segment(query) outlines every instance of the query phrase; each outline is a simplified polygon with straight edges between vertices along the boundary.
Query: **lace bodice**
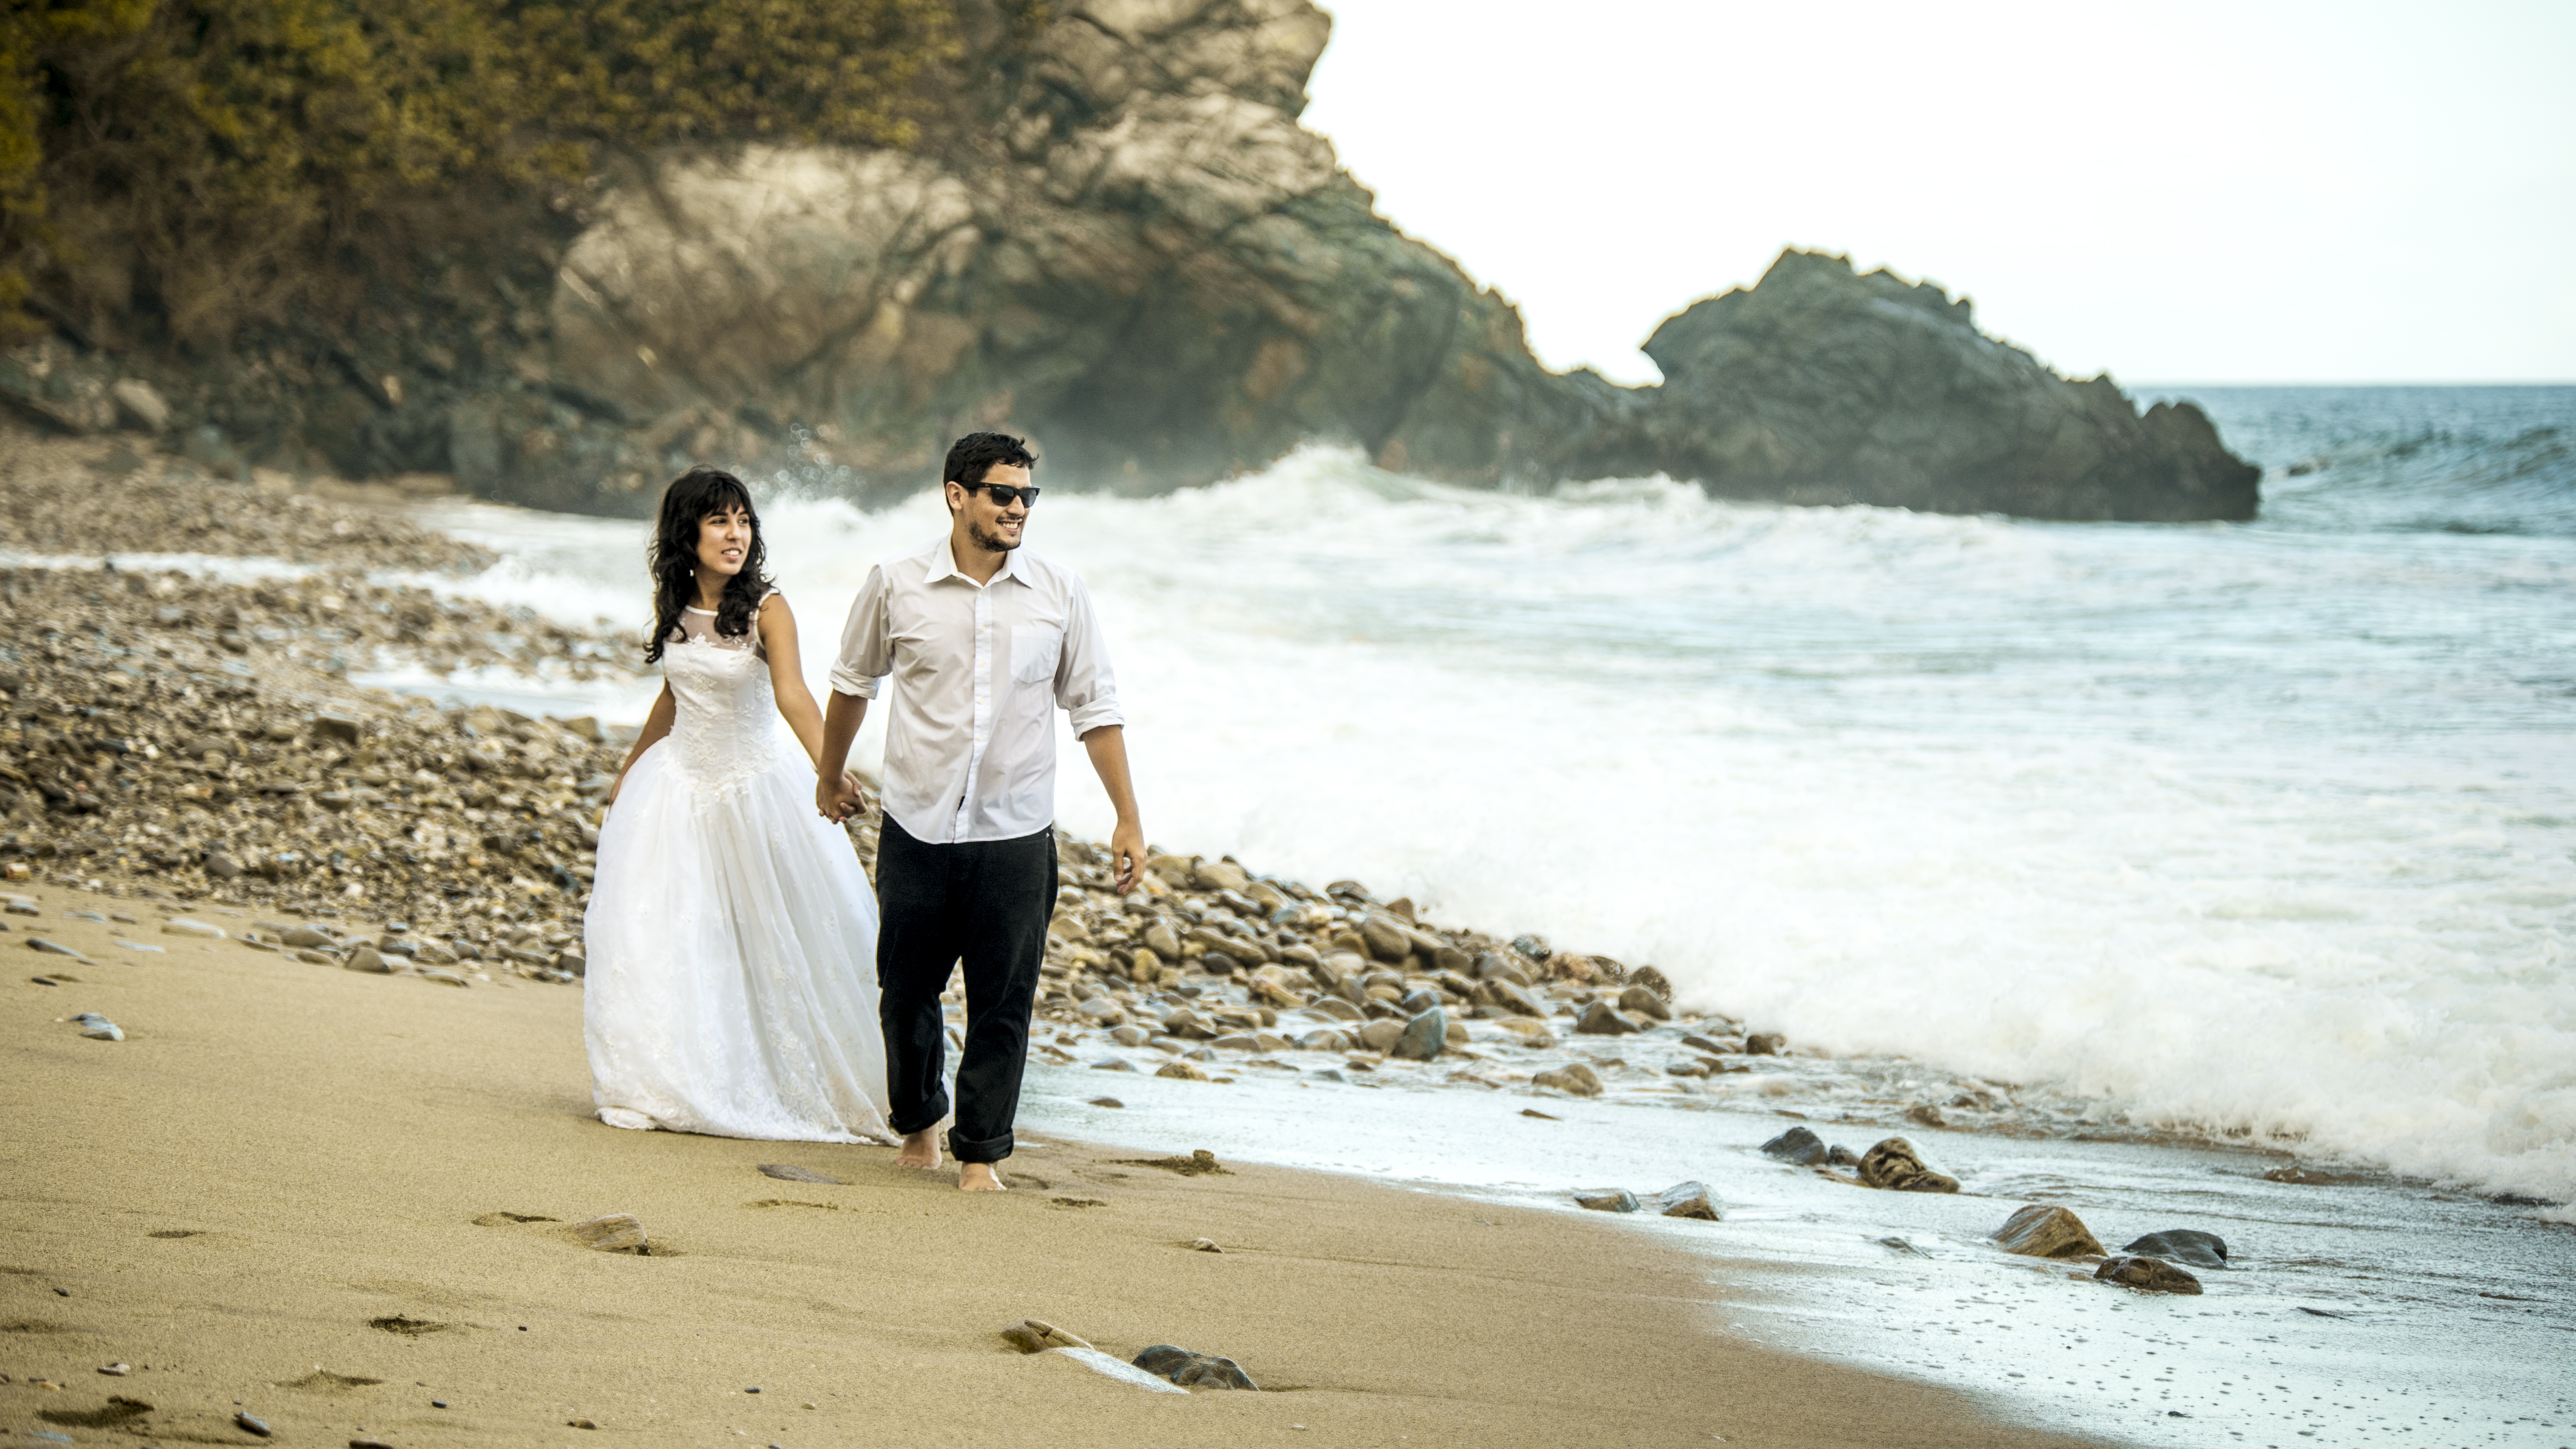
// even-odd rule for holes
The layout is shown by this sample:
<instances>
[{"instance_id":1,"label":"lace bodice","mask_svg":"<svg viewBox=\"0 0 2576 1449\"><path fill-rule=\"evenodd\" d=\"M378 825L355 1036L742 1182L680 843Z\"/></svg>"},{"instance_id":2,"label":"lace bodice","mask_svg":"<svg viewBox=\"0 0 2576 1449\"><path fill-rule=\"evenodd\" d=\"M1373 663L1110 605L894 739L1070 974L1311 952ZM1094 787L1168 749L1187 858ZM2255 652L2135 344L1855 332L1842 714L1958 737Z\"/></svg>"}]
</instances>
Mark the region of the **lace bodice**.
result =
<instances>
[{"instance_id":1,"label":"lace bodice","mask_svg":"<svg viewBox=\"0 0 2576 1449\"><path fill-rule=\"evenodd\" d=\"M765 653L756 628L740 637L717 634L715 614L689 607L665 644L663 671L677 708L670 739L679 768L699 787L719 789L737 785L767 768L776 758L780 728Z\"/></svg>"}]
</instances>

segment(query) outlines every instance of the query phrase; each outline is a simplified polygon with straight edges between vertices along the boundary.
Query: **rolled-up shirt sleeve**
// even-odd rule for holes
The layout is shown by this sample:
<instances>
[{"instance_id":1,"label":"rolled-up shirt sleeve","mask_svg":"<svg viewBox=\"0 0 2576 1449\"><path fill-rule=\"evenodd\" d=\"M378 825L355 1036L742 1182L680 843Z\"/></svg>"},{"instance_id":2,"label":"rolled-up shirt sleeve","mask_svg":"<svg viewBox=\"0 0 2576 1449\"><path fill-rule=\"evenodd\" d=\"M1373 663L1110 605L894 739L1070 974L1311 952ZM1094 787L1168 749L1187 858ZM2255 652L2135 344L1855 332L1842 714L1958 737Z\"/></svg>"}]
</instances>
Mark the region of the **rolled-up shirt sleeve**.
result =
<instances>
[{"instance_id":1,"label":"rolled-up shirt sleeve","mask_svg":"<svg viewBox=\"0 0 2576 1449\"><path fill-rule=\"evenodd\" d=\"M1064 641L1054 680L1054 702L1069 713L1072 732L1078 738L1097 728L1123 724L1115 678L1098 618L1086 588L1074 580L1068 599Z\"/></svg>"},{"instance_id":2,"label":"rolled-up shirt sleeve","mask_svg":"<svg viewBox=\"0 0 2576 1449\"><path fill-rule=\"evenodd\" d=\"M870 699L877 697L880 680L892 672L892 654L888 626L888 587L883 566L872 568L852 605L846 621L838 653L829 674L829 685L835 693Z\"/></svg>"}]
</instances>

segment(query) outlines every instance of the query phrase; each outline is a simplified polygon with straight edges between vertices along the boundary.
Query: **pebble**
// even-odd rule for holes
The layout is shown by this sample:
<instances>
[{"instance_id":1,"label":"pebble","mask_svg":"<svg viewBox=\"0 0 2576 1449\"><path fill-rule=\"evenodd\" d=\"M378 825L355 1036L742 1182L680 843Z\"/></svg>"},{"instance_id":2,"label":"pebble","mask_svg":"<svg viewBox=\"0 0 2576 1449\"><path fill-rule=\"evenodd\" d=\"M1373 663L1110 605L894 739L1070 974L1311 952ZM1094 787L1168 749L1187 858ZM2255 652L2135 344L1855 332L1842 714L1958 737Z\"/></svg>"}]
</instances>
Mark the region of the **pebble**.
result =
<instances>
[{"instance_id":1,"label":"pebble","mask_svg":"<svg viewBox=\"0 0 2576 1449\"><path fill-rule=\"evenodd\" d=\"M1144 1349L1131 1360L1132 1365L1184 1388L1205 1388L1253 1391L1257 1386L1233 1359L1193 1352L1170 1344L1157 1344Z\"/></svg>"},{"instance_id":2,"label":"pebble","mask_svg":"<svg viewBox=\"0 0 2576 1449\"><path fill-rule=\"evenodd\" d=\"M131 1367L128 1363L118 1362L99 1367L97 1372L103 1375L115 1377L124 1377L130 1375Z\"/></svg>"},{"instance_id":3,"label":"pebble","mask_svg":"<svg viewBox=\"0 0 2576 1449\"><path fill-rule=\"evenodd\" d=\"M41 937L30 937L26 944L32 950L40 954L56 955L86 962L89 958L79 951Z\"/></svg>"},{"instance_id":4,"label":"pebble","mask_svg":"<svg viewBox=\"0 0 2576 1449\"><path fill-rule=\"evenodd\" d=\"M1210 1238L1200 1237L1193 1240L1191 1247L1196 1251L1211 1253L1223 1253L1222 1248Z\"/></svg>"},{"instance_id":5,"label":"pebble","mask_svg":"<svg viewBox=\"0 0 2576 1449\"><path fill-rule=\"evenodd\" d=\"M120 1042L126 1039L121 1029L112 1020L95 1013L82 1013L69 1019L81 1027L83 1038Z\"/></svg>"},{"instance_id":6,"label":"pebble","mask_svg":"<svg viewBox=\"0 0 2576 1449\"><path fill-rule=\"evenodd\" d=\"M382 954L372 947L360 946L349 953L340 963L344 969L355 972L374 974L392 974L393 968Z\"/></svg>"},{"instance_id":7,"label":"pebble","mask_svg":"<svg viewBox=\"0 0 2576 1449\"><path fill-rule=\"evenodd\" d=\"M1534 1086L1554 1089L1574 1095L1587 1097L1600 1095L1604 1089L1600 1078L1591 1067L1582 1063L1572 1063L1562 1067L1534 1074L1531 1081Z\"/></svg>"},{"instance_id":8,"label":"pebble","mask_svg":"<svg viewBox=\"0 0 2576 1449\"><path fill-rule=\"evenodd\" d=\"M1787 1040L1783 1034L1750 1034L1745 1038L1744 1051L1745 1055L1770 1056L1786 1055Z\"/></svg>"},{"instance_id":9,"label":"pebble","mask_svg":"<svg viewBox=\"0 0 2576 1449\"><path fill-rule=\"evenodd\" d=\"M1123 1109L1125 1104L1118 1098L1107 1096L1103 1096L1088 1099L1088 1105L1109 1109Z\"/></svg>"},{"instance_id":10,"label":"pebble","mask_svg":"<svg viewBox=\"0 0 2576 1449\"><path fill-rule=\"evenodd\" d=\"M2199 1280L2186 1270L2153 1256L2122 1255L2112 1257L2098 1267L2094 1275L2097 1280L2111 1282L2142 1292L2199 1295L2203 1290Z\"/></svg>"},{"instance_id":11,"label":"pebble","mask_svg":"<svg viewBox=\"0 0 2576 1449\"><path fill-rule=\"evenodd\" d=\"M2229 1267L2227 1246L2222 1238L2204 1231L2189 1229L2175 1229L2146 1234L2121 1248L2122 1253L2146 1256L2208 1269L2224 1269Z\"/></svg>"},{"instance_id":12,"label":"pebble","mask_svg":"<svg viewBox=\"0 0 2576 1449\"><path fill-rule=\"evenodd\" d=\"M758 1165L758 1172L774 1179L825 1185L848 1185L845 1181L829 1174L796 1165L771 1163Z\"/></svg>"},{"instance_id":13,"label":"pebble","mask_svg":"<svg viewBox=\"0 0 2576 1449\"><path fill-rule=\"evenodd\" d=\"M1991 1237L2005 1252L2025 1256L2057 1259L2105 1256L2103 1247L2075 1213L2063 1206L2034 1204L2015 1211Z\"/></svg>"},{"instance_id":14,"label":"pebble","mask_svg":"<svg viewBox=\"0 0 2576 1449\"><path fill-rule=\"evenodd\" d=\"M261 1438L271 1437L273 1430L265 1421L246 1412L237 1412L233 1417L233 1421L244 1431Z\"/></svg>"},{"instance_id":15,"label":"pebble","mask_svg":"<svg viewBox=\"0 0 2576 1449\"><path fill-rule=\"evenodd\" d=\"M1211 1075L1196 1064L1185 1059L1177 1059L1163 1064L1154 1074L1158 1077L1203 1082L1212 1080Z\"/></svg>"},{"instance_id":16,"label":"pebble","mask_svg":"<svg viewBox=\"0 0 2576 1449\"><path fill-rule=\"evenodd\" d=\"M1672 1012L1664 997L1645 985L1630 985L1620 993L1617 1004L1620 1011L1649 1017L1658 1021L1671 1021Z\"/></svg>"},{"instance_id":17,"label":"pebble","mask_svg":"<svg viewBox=\"0 0 2576 1449\"><path fill-rule=\"evenodd\" d=\"M374 1437L360 1436L348 1440L349 1449L393 1449L393 1446L386 1441Z\"/></svg>"},{"instance_id":18,"label":"pebble","mask_svg":"<svg viewBox=\"0 0 2576 1449\"><path fill-rule=\"evenodd\" d=\"M1406 1023L1382 1018L1364 1023L1355 1035L1360 1046L1366 1050L1382 1053L1390 1052L1405 1033Z\"/></svg>"},{"instance_id":19,"label":"pebble","mask_svg":"<svg viewBox=\"0 0 2576 1449\"><path fill-rule=\"evenodd\" d=\"M1134 1065L1122 1058L1112 1057L1090 1062L1091 1069L1108 1071L1133 1072L1138 1070Z\"/></svg>"},{"instance_id":20,"label":"pebble","mask_svg":"<svg viewBox=\"0 0 2576 1449\"><path fill-rule=\"evenodd\" d=\"M1956 1179L1931 1170L1905 1138L1888 1138L1875 1145L1862 1157L1858 1170L1859 1179L1864 1186L1885 1190L1940 1193L1956 1193L1960 1189Z\"/></svg>"},{"instance_id":21,"label":"pebble","mask_svg":"<svg viewBox=\"0 0 2576 1449\"><path fill-rule=\"evenodd\" d=\"M1533 1108L1523 1108L1519 1114L1524 1117L1547 1121L1561 1121L1562 1119Z\"/></svg>"},{"instance_id":22,"label":"pebble","mask_svg":"<svg viewBox=\"0 0 2576 1449\"><path fill-rule=\"evenodd\" d=\"M1449 1026L1445 1012L1436 1002L1405 1023L1397 1039L1385 1049L1390 1055L1402 1059L1424 1061L1436 1060L1446 1043Z\"/></svg>"},{"instance_id":23,"label":"pebble","mask_svg":"<svg viewBox=\"0 0 2576 1449\"><path fill-rule=\"evenodd\" d=\"M1829 1151L1825 1143L1810 1129L1804 1126L1794 1126L1762 1144L1759 1150L1766 1156L1797 1166L1814 1166L1827 1160Z\"/></svg>"},{"instance_id":24,"label":"pebble","mask_svg":"<svg viewBox=\"0 0 2576 1449\"><path fill-rule=\"evenodd\" d=\"M570 1232L587 1247L604 1252L643 1251L647 1249L647 1235L639 1220L633 1214L618 1213L604 1215L572 1225Z\"/></svg>"},{"instance_id":25,"label":"pebble","mask_svg":"<svg viewBox=\"0 0 2576 1449\"><path fill-rule=\"evenodd\" d=\"M1120 1045L1132 1048L1145 1046L1152 1036L1146 1029L1131 1023L1116 1026L1109 1034L1111 1039Z\"/></svg>"},{"instance_id":26,"label":"pebble","mask_svg":"<svg viewBox=\"0 0 2576 1449\"><path fill-rule=\"evenodd\" d=\"M1589 1210L1622 1213L1632 1213L1640 1210L1640 1203L1632 1193L1624 1189L1576 1190L1572 1199L1580 1206Z\"/></svg>"},{"instance_id":27,"label":"pebble","mask_svg":"<svg viewBox=\"0 0 2576 1449\"><path fill-rule=\"evenodd\" d=\"M1664 1190L1657 1198L1662 1216L1711 1221L1722 1221L1722 1209L1704 1183L1686 1180Z\"/></svg>"},{"instance_id":28,"label":"pebble","mask_svg":"<svg viewBox=\"0 0 2576 1449\"><path fill-rule=\"evenodd\" d=\"M1585 1008L1578 1019L1574 1029L1579 1034L1623 1036L1643 1030L1636 1022L1613 1008L1607 1001L1596 1000Z\"/></svg>"},{"instance_id":29,"label":"pebble","mask_svg":"<svg viewBox=\"0 0 2576 1449\"><path fill-rule=\"evenodd\" d=\"M1029 1319L1012 1324L1001 1331L1001 1336L1023 1352L1032 1354L1061 1348L1093 1349L1093 1345L1084 1339L1043 1320Z\"/></svg>"},{"instance_id":30,"label":"pebble","mask_svg":"<svg viewBox=\"0 0 2576 1449\"><path fill-rule=\"evenodd\" d=\"M167 920L162 927L162 934L186 937L213 939L223 939L228 935L223 929L194 919L180 917Z\"/></svg>"}]
</instances>

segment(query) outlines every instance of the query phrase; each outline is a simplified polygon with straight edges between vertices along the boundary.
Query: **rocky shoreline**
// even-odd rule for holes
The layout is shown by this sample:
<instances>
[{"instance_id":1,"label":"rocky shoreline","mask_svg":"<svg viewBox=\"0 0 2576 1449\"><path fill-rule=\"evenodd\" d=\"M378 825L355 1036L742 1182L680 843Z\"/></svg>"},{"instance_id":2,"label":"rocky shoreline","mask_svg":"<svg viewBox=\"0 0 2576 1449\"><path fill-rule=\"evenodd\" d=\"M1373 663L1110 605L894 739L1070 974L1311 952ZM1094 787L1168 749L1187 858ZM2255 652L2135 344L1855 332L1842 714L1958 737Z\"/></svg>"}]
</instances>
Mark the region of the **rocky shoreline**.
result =
<instances>
[{"instance_id":1,"label":"rocky shoreline","mask_svg":"<svg viewBox=\"0 0 2576 1449\"><path fill-rule=\"evenodd\" d=\"M0 867L7 876L149 902L166 933L223 937L320 967L419 976L461 989L506 982L576 983L587 968L580 934L600 804L629 738L596 722L449 706L352 684L349 675L408 664L441 676L461 668L644 682L632 643L382 576L473 572L490 556L410 524L375 501L289 492L280 479L233 483L125 460L117 443L0 437L5 541L23 561L0 563ZM1445 925L1352 879L1312 887L1225 859L1157 850L1135 895L1116 896L1101 846L1066 836L1032 1050L1055 1064L1222 1084L1253 1075L1732 1108L1867 1125L1892 1121L2029 1136L2160 1138L2082 1102L1899 1062L1813 1053L1731 1015L1680 1003L1663 971L1546 941ZM1957 1192L1900 1137L1859 1152L1826 1146L1802 1126L1770 1145L1773 1155L1854 1187ZM78 518L116 518L105 539L118 554L234 554L283 572L239 583L176 569L87 565ZM878 829L867 819L851 826L853 846L872 871ZM1677 1184L1682 1216L1723 1207ZM2288 1166L2283 1182L2349 1180ZM1616 1188L1593 1196L1621 1211L1638 1202Z\"/></svg>"},{"instance_id":2,"label":"rocky shoreline","mask_svg":"<svg viewBox=\"0 0 2576 1449\"><path fill-rule=\"evenodd\" d=\"M491 555L404 520L385 494L339 485L300 492L281 474L236 483L110 440L46 438L0 428L0 590L0 860L29 877L156 900L170 912L240 912L225 928L245 941L326 962L572 980L584 969L579 934L600 805L625 746L597 721L452 707L352 684L350 675L408 667L439 677L467 668L580 681L647 682L630 641L383 576L471 573ZM1422 1075L1474 1089L1633 1096L2007 1133L2173 1140L2084 1101L1889 1060L1831 1058L1720 1012L1681 1009L1663 972L1544 940L1434 924L1407 899L1381 899L1355 880L1310 887L1225 859L1158 851L1138 894L1116 897L1097 844L1068 838L1039 1008L1048 1058L1182 1077L1296 1069L1385 1082ZM239 583L179 570L73 564L106 553L263 559L272 576ZM877 828L860 820L851 839L872 870Z\"/></svg>"}]
</instances>

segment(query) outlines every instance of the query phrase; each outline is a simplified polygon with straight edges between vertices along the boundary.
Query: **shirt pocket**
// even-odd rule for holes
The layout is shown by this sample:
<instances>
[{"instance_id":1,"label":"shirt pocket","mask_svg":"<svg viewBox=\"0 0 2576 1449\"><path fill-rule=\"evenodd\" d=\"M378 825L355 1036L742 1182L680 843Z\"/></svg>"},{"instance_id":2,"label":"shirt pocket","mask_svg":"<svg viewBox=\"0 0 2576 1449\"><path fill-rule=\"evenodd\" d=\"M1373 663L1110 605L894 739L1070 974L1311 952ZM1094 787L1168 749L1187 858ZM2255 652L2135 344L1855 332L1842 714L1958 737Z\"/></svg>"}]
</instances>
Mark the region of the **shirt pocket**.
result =
<instances>
[{"instance_id":1,"label":"shirt pocket","mask_svg":"<svg viewBox=\"0 0 2576 1449\"><path fill-rule=\"evenodd\" d=\"M1016 683L1031 684L1052 679L1062 651L1063 628L1055 624L1014 625L1011 630L1011 677Z\"/></svg>"}]
</instances>

